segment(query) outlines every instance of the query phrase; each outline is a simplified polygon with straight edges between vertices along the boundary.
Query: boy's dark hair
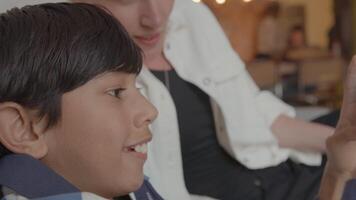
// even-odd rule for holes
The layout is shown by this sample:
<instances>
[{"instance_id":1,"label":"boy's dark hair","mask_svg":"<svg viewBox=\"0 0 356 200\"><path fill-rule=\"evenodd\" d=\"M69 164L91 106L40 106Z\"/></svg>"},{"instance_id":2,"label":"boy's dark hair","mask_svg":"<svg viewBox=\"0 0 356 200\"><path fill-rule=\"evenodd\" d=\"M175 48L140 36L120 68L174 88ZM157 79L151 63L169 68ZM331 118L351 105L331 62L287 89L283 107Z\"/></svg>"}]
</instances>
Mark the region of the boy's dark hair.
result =
<instances>
[{"instance_id":1,"label":"boy's dark hair","mask_svg":"<svg viewBox=\"0 0 356 200\"><path fill-rule=\"evenodd\" d=\"M49 3L24 7L20 9L14 8L0 15L0 102L15 102L27 108L38 110L38 117L48 117L48 128L56 124L60 117L62 94L75 89L101 73L116 71L139 74L142 66L142 59L141 50L136 46L120 23L112 16L102 9L92 5L81 3L70 4L66 3ZM0 143L0 157L8 152Z\"/></svg>"}]
</instances>

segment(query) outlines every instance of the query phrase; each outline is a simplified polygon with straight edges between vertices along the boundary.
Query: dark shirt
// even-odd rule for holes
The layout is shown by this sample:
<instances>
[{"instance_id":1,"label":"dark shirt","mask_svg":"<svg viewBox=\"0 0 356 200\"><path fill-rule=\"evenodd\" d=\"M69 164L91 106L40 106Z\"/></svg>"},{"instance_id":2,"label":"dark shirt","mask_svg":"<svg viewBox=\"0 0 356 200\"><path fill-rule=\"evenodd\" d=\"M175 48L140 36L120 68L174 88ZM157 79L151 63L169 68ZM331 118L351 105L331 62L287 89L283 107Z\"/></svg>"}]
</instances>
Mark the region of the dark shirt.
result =
<instances>
[{"instance_id":1,"label":"dark shirt","mask_svg":"<svg viewBox=\"0 0 356 200\"><path fill-rule=\"evenodd\" d=\"M219 188L216 188L217 182L227 180L224 174L228 175L230 170L235 170L236 161L226 153L224 149L219 145L215 130L215 127L212 110L209 96L196 86L180 78L174 69L168 72L169 80L169 90L176 107L180 134L180 140L182 155L184 176L186 185L189 192L197 194L206 193L201 191L206 190L219 191ZM161 71L152 71L154 75L164 83L167 81L167 77L165 77L165 73ZM224 187L224 184L220 184L220 187Z\"/></svg>"}]
</instances>

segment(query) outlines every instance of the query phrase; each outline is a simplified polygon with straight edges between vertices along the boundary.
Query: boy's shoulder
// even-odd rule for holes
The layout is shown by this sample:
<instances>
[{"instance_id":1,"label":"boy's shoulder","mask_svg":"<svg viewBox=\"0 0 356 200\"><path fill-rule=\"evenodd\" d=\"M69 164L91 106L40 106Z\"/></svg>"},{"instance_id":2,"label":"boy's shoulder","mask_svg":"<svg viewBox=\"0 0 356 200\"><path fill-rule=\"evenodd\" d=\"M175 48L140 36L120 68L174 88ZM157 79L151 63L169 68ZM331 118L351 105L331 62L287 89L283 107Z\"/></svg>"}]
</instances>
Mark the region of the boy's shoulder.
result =
<instances>
[{"instance_id":1,"label":"boy's shoulder","mask_svg":"<svg viewBox=\"0 0 356 200\"><path fill-rule=\"evenodd\" d=\"M0 195L2 196L0 199L9 200L23 200L36 198L37 199L50 200L61 199L84 200L98 200L102 198L90 193L83 193L59 175L38 160L30 156L17 154L12 154L4 156L0 160L0 182L1 190Z\"/></svg>"},{"instance_id":2,"label":"boy's shoulder","mask_svg":"<svg viewBox=\"0 0 356 200\"><path fill-rule=\"evenodd\" d=\"M60 200L64 199L71 200L105 200L105 199L94 194L85 192L76 192L78 193L73 193L61 194L50 196L45 196L40 198L36 198L36 199L41 200ZM19 194L12 190L7 188L7 187L0 186L0 200L30 200L30 198L28 198Z\"/></svg>"}]
</instances>

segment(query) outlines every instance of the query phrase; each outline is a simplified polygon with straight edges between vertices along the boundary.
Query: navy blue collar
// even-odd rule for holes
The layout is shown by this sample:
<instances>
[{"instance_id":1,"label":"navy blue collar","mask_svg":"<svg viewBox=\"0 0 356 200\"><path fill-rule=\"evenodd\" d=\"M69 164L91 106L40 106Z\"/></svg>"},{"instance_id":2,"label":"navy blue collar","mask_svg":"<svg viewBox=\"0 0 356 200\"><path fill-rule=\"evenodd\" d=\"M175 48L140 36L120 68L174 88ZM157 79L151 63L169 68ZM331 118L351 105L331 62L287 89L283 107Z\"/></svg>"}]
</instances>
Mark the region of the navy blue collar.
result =
<instances>
[{"instance_id":1,"label":"navy blue collar","mask_svg":"<svg viewBox=\"0 0 356 200\"><path fill-rule=\"evenodd\" d=\"M30 156L17 154L10 154L0 159L0 185L4 186L27 198L37 198L56 195L63 194L80 192L79 190L59 175L38 160Z\"/></svg>"},{"instance_id":2,"label":"navy blue collar","mask_svg":"<svg viewBox=\"0 0 356 200\"><path fill-rule=\"evenodd\" d=\"M348 181L345 187L343 195L342 200L354 200L356 196L356 179L351 179L353 180Z\"/></svg>"}]
</instances>

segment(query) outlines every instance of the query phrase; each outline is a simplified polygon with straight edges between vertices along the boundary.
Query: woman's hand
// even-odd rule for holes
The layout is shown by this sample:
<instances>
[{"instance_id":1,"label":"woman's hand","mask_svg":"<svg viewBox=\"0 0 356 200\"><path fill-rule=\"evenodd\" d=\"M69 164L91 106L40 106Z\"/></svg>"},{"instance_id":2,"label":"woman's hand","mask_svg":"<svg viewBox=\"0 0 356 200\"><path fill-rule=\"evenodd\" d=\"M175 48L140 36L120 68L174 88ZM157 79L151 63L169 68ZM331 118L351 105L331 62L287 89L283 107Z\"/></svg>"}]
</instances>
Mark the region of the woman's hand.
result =
<instances>
[{"instance_id":1,"label":"woman's hand","mask_svg":"<svg viewBox=\"0 0 356 200\"><path fill-rule=\"evenodd\" d=\"M347 78L345 84L344 95L340 118L334 135L333 135L327 139L328 169L333 170L333 172L340 174L348 175L353 178L356 178L356 57L354 57L348 69Z\"/></svg>"},{"instance_id":2,"label":"woman's hand","mask_svg":"<svg viewBox=\"0 0 356 200\"><path fill-rule=\"evenodd\" d=\"M344 188L347 181L356 177L356 56L354 56L348 69L347 77L345 85L343 101L340 118L334 135L333 135L327 139L327 152L328 160L322 181L320 191L320 200L337 200L341 199Z\"/></svg>"}]
</instances>

